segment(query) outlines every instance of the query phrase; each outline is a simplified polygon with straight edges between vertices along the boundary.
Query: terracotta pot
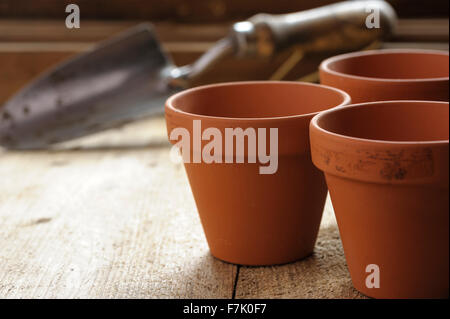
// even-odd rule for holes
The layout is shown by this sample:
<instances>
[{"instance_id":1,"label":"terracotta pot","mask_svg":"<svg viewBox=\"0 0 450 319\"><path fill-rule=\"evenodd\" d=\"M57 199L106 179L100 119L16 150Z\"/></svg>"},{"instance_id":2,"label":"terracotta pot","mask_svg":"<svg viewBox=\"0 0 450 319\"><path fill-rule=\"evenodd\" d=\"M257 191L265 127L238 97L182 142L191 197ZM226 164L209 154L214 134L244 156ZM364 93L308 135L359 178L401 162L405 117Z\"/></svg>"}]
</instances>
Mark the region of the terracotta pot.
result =
<instances>
[{"instance_id":1,"label":"terracotta pot","mask_svg":"<svg viewBox=\"0 0 450 319\"><path fill-rule=\"evenodd\" d=\"M234 163L184 163L203 227L212 255L227 262L248 265L269 265L291 262L312 254L321 218L327 191L323 174L311 163L308 131L310 119L320 111L348 104L350 99L347 94L336 89L314 84L295 82L235 82L199 87L184 91L173 96L166 102L166 120L169 137L174 128L184 128L188 130L193 144L193 120L201 120L201 129L217 128L224 137L226 128L242 128L267 129L266 149L273 145L268 145L270 128L278 128L278 168L274 174L260 174L261 163L248 163L248 150L244 155L244 163L236 163L237 156L230 156ZM199 153L209 141L202 141L197 148L192 146L189 156L192 162L194 155ZM219 157L225 161L223 146ZM179 142L181 138L171 142Z\"/></svg>"},{"instance_id":2,"label":"terracotta pot","mask_svg":"<svg viewBox=\"0 0 450 319\"><path fill-rule=\"evenodd\" d=\"M355 288L369 296L379 298L448 298L449 290L449 137L449 104L445 102L403 101L390 101L359 104L323 112L312 119L310 127L312 157L314 164L324 172L334 208L349 269ZM375 268L366 270L367 265L379 266L379 288L373 287L376 278L367 276L376 274ZM369 280L369 289L365 280Z\"/></svg>"},{"instance_id":3,"label":"terracotta pot","mask_svg":"<svg viewBox=\"0 0 450 319\"><path fill-rule=\"evenodd\" d=\"M350 94L353 103L390 100L420 100L449 101L449 53L442 51L407 49L397 49L395 50L379 50L358 52L340 55L330 58L322 62L319 69L321 83L330 86L341 89Z\"/></svg>"}]
</instances>

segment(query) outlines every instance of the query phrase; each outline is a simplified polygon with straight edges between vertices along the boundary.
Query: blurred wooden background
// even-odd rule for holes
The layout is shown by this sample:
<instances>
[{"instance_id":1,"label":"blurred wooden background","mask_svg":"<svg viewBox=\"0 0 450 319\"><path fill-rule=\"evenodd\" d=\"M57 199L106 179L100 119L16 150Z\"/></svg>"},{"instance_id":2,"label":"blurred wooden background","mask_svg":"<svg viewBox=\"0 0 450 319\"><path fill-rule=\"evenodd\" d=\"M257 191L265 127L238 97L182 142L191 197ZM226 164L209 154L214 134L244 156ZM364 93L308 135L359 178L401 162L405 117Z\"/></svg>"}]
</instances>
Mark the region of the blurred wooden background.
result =
<instances>
[{"instance_id":1,"label":"blurred wooden background","mask_svg":"<svg viewBox=\"0 0 450 319\"><path fill-rule=\"evenodd\" d=\"M192 0L186 1L178 0L6 0L0 0L0 104L27 82L49 67L76 53L84 51L97 42L140 22L153 22L163 45L177 65L187 64L193 61L219 39L225 35L233 22L245 19L259 12L274 13L285 13L303 10L335 2L328 0L304 0L300 1L282 0ZM382 47L411 47L448 49L448 14L449 2L445 0L390 0L400 16L399 29ZM211 71L203 75L196 84L240 80L268 79L290 54L288 50L269 60L243 60L227 59ZM286 75L286 80L296 80L315 71L319 62L326 56L308 56ZM70 3L75 3L80 6L81 16L81 29L67 29L64 22L66 17L65 6Z\"/></svg>"},{"instance_id":2,"label":"blurred wooden background","mask_svg":"<svg viewBox=\"0 0 450 319\"><path fill-rule=\"evenodd\" d=\"M0 17L36 19L61 19L65 17L65 6L72 3L78 4L82 10L83 18L88 19L131 19L160 21L169 20L174 22L203 23L220 22L238 19L244 19L259 12L272 13L285 13L304 10L336 2L335 0L303 0L297 1L285 0L174 0L1 0L0 5ZM449 4L448 0L389 0L402 18L415 17L448 17Z\"/></svg>"}]
</instances>

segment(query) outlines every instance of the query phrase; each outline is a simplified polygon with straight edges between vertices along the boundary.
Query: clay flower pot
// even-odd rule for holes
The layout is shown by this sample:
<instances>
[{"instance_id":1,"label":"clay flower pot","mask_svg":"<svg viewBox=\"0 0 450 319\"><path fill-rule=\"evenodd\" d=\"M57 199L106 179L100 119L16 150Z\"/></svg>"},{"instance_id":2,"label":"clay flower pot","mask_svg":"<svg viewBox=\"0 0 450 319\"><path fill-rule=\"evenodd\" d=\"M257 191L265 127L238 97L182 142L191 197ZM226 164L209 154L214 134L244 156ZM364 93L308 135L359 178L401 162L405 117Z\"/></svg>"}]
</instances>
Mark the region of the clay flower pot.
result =
<instances>
[{"instance_id":1,"label":"clay flower pot","mask_svg":"<svg viewBox=\"0 0 450 319\"><path fill-rule=\"evenodd\" d=\"M330 86L341 89L350 94L353 103L390 100L418 100L449 101L449 53L442 51L407 49L395 49L393 50L379 50L358 52L340 55L327 59L321 63L319 70L321 83Z\"/></svg>"},{"instance_id":2,"label":"clay flower pot","mask_svg":"<svg viewBox=\"0 0 450 319\"><path fill-rule=\"evenodd\" d=\"M226 129L253 129L258 132L265 129L267 136L265 145L266 151L275 146L269 138L273 137L271 129L277 129L277 172L261 174L261 167L269 164L261 164L258 157L256 163L249 163L249 153L246 149L240 160L244 163L238 163L238 157L225 152L223 144L217 155L222 163L212 162L192 163L194 156L199 156L209 141L202 141L191 147L188 156L192 162L184 164L203 227L212 255L227 262L246 265L269 265L291 262L302 258L312 253L320 223L327 191L323 174L311 163L309 141L309 123L311 118L320 111L348 104L350 99L347 94L336 89L314 84L295 82L235 82L198 87L181 92L168 99L165 106L167 128L169 137L175 128L185 128L190 134L190 139L194 145L194 120L200 120L203 132L209 128L216 128L224 137ZM224 163L226 157L233 163ZM263 141L258 133L258 142ZM180 137L171 143L181 141Z\"/></svg>"},{"instance_id":3,"label":"clay flower pot","mask_svg":"<svg viewBox=\"0 0 450 319\"><path fill-rule=\"evenodd\" d=\"M379 298L448 298L449 288L449 104L445 102L408 101L391 101L358 104L323 112L312 119L310 127L312 158L314 164L324 172L334 208L348 266L355 288L369 296Z\"/></svg>"}]
</instances>

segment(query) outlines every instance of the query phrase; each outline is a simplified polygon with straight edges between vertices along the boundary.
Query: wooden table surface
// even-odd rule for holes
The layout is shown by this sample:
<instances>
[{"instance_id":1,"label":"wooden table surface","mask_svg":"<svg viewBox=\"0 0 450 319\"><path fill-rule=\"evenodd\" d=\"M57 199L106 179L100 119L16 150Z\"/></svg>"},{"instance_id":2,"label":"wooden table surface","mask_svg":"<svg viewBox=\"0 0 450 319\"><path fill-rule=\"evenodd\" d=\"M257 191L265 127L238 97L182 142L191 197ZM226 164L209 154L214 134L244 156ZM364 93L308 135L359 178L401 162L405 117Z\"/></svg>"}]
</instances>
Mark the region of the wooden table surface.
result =
<instances>
[{"instance_id":1,"label":"wooden table surface","mask_svg":"<svg viewBox=\"0 0 450 319\"><path fill-rule=\"evenodd\" d=\"M302 261L275 267L243 267L221 262L210 255L183 166L170 162L164 119L159 117L68 143L57 149L45 151L21 152L0 150L0 298L364 298L352 287L331 205L328 199L314 254ZM32 22L0 20L0 96L0 104L17 89L50 65L89 46L81 43L96 41L126 27L127 23L85 23L80 38L74 38L79 33L69 34L59 22ZM226 32L228 27L209 28L207 33L195 31L197 27L175 27L162 25L157 26L166 47L179 64L189 63ZM424 41L417 43L402 42L385 44L384 47L415 47L448 49L448 19L436 21L405 21L400 24L396 41ZM223 63L224 74L243 73L255 76L260 62ZM178 38L185 38L189 33L188 44L179 42Z\"/></svg>"},{"instance_id":2,"label":"wooden table surface","mask_svg":"<svg viewBox=\"0 0 450 319\"><path fill-rule=\"evenodd\" d=\"M163 117L157 117L117 129L68 143L54 150L21 152L0 150L0 298L313 298L358 298L363 297L352 287L331 206L328 200L314 255L302 261L276 267L243 267L221 262L210 255L183 167L170 161Z\"/></svg>"}]
</instances>

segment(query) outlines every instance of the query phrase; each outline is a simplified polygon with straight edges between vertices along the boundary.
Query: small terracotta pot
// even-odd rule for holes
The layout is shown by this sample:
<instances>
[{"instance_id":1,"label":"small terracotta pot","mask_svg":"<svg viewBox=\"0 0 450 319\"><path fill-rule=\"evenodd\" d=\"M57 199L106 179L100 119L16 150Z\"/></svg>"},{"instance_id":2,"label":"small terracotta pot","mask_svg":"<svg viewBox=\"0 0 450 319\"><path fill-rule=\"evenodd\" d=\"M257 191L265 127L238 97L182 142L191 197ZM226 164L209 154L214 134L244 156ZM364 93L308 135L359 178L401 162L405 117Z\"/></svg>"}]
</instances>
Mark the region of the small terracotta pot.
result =
<instances>
[{"instance_id":1,"label":"small terracotta pot","mask_svg":"<svg viewBox=\"0 0 450 319\"><path fill-rule=\"evenodd\" d=\"M405 101L393 101L358 104L323 112L312 119L310 127L312 158L314 164L324 172L334 208L349 269L355 288L369 296L379 298L448 298L449 290L449 133L449 104L445 102ZM379 267L379 288L374 288L375 278L367 276L376 274L376 270L370 268L373 264Z\"/></svg>"},{"instance_id":2,"label":"small terracotta pot","mask_svg":"<svg viewBox=\"0 0 450 319\"><path fill-rule=\"evenodd\" d=\"M353 103L390 100L418 100L449 101L449 53L442 51L407 49L396 49L394 50L379 50L358 52L340 55L327 59L321 63L319 70L321 83L330 86L341 89L350 94Z\"/></svg>"},{"instance_id":3,"label":"small terracotta pot","mask_svg":"<svg viewBox=\"0 0 450 319\"><path fill-rule=\"evenodd\" d=\"M174 128L188 129L193 143L193 120L201 120L201 129L216 128L225 136L225 128L242 128L267 129L266 147L269 151L269 128L278 128L278 168L274 174L259 174L260 163L248 163L248 151L244 155L244 163L236 163L236 156L232 157L234 163L184 163L203 227L212 255L227 262L246 265L268 265L292 262L312 253L319 227L327 191L323 174L311 163L309 141L309 123L311 118L320 111L348 104L350 100L349 95L336 89L314 84L295 82L237 82L205 86L187 90L172 96L166 103L166 120L169 137ZM200 147L192 147L189 155L192 160L209 141L203 141ZM224 160L223 147L220 156Z\"/></svg>"}]
</instances>

